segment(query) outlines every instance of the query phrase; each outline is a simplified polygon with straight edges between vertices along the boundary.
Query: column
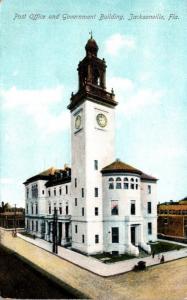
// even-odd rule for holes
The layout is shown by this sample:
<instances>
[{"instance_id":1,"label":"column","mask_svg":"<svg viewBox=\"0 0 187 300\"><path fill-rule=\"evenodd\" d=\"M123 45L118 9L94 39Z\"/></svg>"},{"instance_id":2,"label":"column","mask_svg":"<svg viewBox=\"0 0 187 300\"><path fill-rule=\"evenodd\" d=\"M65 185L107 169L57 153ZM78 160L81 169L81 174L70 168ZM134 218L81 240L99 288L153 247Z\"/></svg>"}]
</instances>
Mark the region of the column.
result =
<instances>
[{"instance_id":1,"label":"column","mask_svg":"<svg viewBox=\"0 0 187 300\"><path fill-rule=\"evenodd\" d=\"M62 244L63 246L66 242L65 229L65 223L62 223Z\"/></svg>"}]
</instances>

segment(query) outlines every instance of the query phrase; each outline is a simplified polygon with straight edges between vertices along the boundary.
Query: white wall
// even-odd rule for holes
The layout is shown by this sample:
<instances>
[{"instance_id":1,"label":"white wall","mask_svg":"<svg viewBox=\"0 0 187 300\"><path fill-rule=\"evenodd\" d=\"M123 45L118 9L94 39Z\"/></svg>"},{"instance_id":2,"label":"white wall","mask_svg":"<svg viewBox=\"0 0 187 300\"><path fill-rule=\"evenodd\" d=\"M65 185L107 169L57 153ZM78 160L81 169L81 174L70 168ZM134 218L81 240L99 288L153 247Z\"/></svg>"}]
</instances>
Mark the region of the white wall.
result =
<instances>
[{"instance_id":1,"label":"white wall","mask_svg":"<svg viewBox=\"0 0 187 300\"><path fill-rule=\"evenodd\" d=\"M72 236L73 246L75 248L81 249L82 234L85 234L86 245L82 245L83 252L87 246L86 251L90 253L102 251L103 243L103 229L102 218L103 214L102 199L102 177L100 171L104 166L111 163L114 159L114 109L88 101L86 101L72 112L71 123L72 156L72 195L77 198L78 204L76 208L73 204L72 213L72 222L73 228L75 223L79 222L80 234ZM99 127L96 121L96 117L98 113L104 113L108 120L107 125L104 129ZM80 131L76 132L74 128L75 118L77 114L80 114L82 118L82 126ZM99 191L99 196L95 198L94 191L95 187L97 187ZM98 170L94 170L94 160L98 160ZM95 234L99 234L99 244L95 244ZM95 207L98 207L99 215L95 217ZM84 199L81 195L81 188L84 188ZM74 187L74 181L77 177L77 188ZM84 207L85 213L84 218L82 215L82 207Z\"/></svg>"}]
</instances>

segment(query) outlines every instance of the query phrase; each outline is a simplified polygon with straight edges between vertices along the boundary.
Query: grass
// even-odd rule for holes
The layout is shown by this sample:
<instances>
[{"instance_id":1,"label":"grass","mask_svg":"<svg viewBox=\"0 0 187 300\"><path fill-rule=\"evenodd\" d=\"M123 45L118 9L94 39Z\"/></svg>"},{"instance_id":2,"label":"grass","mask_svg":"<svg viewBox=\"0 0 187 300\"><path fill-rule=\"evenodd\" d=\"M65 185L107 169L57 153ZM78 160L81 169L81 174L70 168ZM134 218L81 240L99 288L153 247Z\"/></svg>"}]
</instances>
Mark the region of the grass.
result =
<instances>
[{"instance_id":1,"label":"grass","mask_svg":"<svg viewBox=\"0 0 187 300\"><path fill-rule=\"evenodd\" d=\"M150 244L152 253L154 250L155 254L156 254L164 252L176 250L179 250L185 247L177 244L176 244L165 242L157 242L159 243Z\"/></svg>"},{"instance_id":2,"label":"grass","mask_svg":"<svg viewBox=\"0 0 187 300\"><path fill-rule=\"evenodd\" d=\"M21 234L27 237L34 239L37 237L33 235L26 232L22 232L19 234Z\"/></svg>"},{"instance_id":3,"label":"grass","mask_svg":"<svg viewBox=\"0 0 187 300\"><path fill-rule=\"evenodd\" d=\"M91 256L103 262L104 263L113 263L115 262L127 260L135 258L135 256L125 253L120 255L115 255L108 253L99 253ZM158 241L160 242L150 243L151 248L151 252L153 252L156 254L166 252L168 251L179 250L185 247L177 244L175 244L166 242ZM149 254L145 255L145 257L151 255ZM136 258L143 258L140 256Z\"/></svg>"},{"instance_id":4,"label":"grass","mask_svg":"<svg viewBox=\"0 0 187 300\"><path fill-rule=\"evenodd\" d=\"M112 263L120 261L127 260L135 258L135 256L131 255L124 253L126 254L117 255L113 255L109 253L103 253L99 254L92 255L92 257L93 257L100 260L105 263ZM104 260L105 259L107 260Z\"/></svg>"}]
</instances>

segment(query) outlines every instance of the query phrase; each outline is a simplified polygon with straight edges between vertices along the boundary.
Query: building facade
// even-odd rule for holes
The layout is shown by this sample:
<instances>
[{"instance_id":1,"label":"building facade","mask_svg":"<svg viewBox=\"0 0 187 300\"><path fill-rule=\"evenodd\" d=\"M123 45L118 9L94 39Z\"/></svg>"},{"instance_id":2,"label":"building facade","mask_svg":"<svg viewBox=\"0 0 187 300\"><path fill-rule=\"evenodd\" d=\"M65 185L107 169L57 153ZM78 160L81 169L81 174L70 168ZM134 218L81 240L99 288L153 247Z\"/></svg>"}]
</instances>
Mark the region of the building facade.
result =
<instances>
[{"instance_id":1,"label":"building facade","mask_svg":"<svg viewBox=\"0 0 187 300\"><path fill-rule=\"evenodd\" d=\"M0 227L9 228L24 228L25 226L25 209L23 208L12 207L7 203L4 205L3 201L2 204L0 208Z\"/></svg>"},{"instance_id":2,"label":"building facade","mask_svg":"<svg viewBox=\"0 0 187 300\"><path fill-rule=\"evenodd\" d=\"M71 168L58 169L52 168L28 179L25 183L26 207L26 222L27 230L47 240L51 241L53 216L56 207L58 212L58 224L57 229L59 245L70 245L72 249L89 254L104 252L119 253L127 252L138 256L139 246L150 253L150 246L146 243L157 239L157 212L156 187L157 179L127 164L115 159L115 108L117 104L113 89L110 93L106 89L106 61L97 57L98 47L95 41L91 36L86 45L86 57L78 64L78 92L72 95L68 106L71 116Z\"/></svg>"},{"instance_id":3,"label":"building facade","mask_svg":"<svg viewBox=\"0 0 187 300\"><path fill-rule=\"evenodd\" d=\"M158 234L160 234L164 237L175 239L187 240L187 200L181 200L181 201L173 203L172 202L168 203L160 204L158 206Z\"/></svg>"}]
</instances>

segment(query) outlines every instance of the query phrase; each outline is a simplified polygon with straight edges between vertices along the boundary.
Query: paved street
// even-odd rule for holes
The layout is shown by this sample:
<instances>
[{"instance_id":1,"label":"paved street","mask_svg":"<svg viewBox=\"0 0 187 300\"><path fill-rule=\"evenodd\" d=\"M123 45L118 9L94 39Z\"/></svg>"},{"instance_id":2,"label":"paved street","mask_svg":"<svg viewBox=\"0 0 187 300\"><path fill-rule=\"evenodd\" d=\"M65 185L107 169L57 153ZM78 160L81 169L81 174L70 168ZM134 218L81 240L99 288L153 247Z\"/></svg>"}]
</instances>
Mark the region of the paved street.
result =
<instances>
[{"instance_id":1,"label":"paved street","mask_svg":"<svg viewBox=\"0 0 187 300\"><path fill-rule=\"evenodd\" d=\"M121 274L125 272L131 271L136 264L141 260L145 261L147 266L151 266L155 265L160 264L160 259L161 255L158 257L156 254L153 260L152 256L142 258L142 259L138 258L117 262L114 264L105 264L94 258L85 256L74 251L69 250L63 247L58 247L58 256L59 256L81 267L98 275L108 277L106 276L111 276ZM173 251L165 252L164 253L165 262L184 257L187 257L187 247L182 249ZM48 242L41 239L34 239L18 234L21 238L25 240L51 252L52 244Z\"/></svg>"},{"instance_id":2,"label":"paved street","mask_svg":"<svg viewBox=\"0 0 187 300\"><path fill-rule=\"evenodd\" d=\"M65 260L49 252L19 238L13 238L10 232L3 231L1 242L2 244L18 253L29 261L35 264L43 270L63 282L77 290L82 292L86 297L97 299L113 299L136 300L180 300L187 298L187 258L185 258L168 263L152 267L146 271L142 272L131 272L121 275L105 278L92 273ZM120 268L121 262L115 264L116 268Z\"/></svg>"}]
</instances>

